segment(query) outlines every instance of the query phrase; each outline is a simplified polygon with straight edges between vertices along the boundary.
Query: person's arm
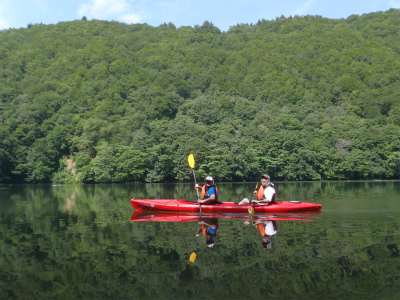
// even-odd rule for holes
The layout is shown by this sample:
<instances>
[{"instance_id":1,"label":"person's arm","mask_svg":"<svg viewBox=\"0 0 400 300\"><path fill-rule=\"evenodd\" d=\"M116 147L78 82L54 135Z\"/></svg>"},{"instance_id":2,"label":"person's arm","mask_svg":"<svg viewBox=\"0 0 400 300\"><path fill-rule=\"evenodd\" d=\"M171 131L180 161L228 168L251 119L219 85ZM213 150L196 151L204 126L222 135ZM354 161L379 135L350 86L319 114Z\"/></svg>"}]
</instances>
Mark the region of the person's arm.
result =
<instances>
[{"instance_id":1,"label":"person's arm","mask_svg":"<svg viewBox=\"0 0 400 300\"><path fill-rule=\"evenodd\" d=\"M214 201L215 199L215 194L211 194L213 195L210 195L210 197L203 200L199 199L198 202L199 203L203 204L209 202Z\"/></svg>"},{"instance_id":2,"label":"person's arm","mask_svg":"<svg viewBox=\"0 0 400 300\"><path fill-rule=\"evenodd\" d=\"M215 224L204 221L201 221L201 224L203 224L213 229L217 228L216 227L216 225Z\"/></svg>"},{"instance_id":3,"label":"person's arm","mask_svg":"<svg viewBox=\"0 0 400 300\"><path fill-rule=\"evenodd\" d=\"M202 188L203 187L197 184L195 185L195 189L197 189L201 190Z\"/></svg>"},{"instance_id":4,"label":"person's arm","mask_svg":"<svg viewBox=\"0 0 400 300\"><path fill-rule=\"evenodd\" d=\"M204 204L205 203L214 201L216 198L216 192L215 188L210 188L208 192L209 192L209 197L204 199L205 200L198 200L198 203Z\"/></svg>"},{"instance_id":5,"label":"person's arm","mask_svg":"<svg viewBox=\"0 0 400 300\"><path fill-rule=\"evenodd\" d=\"M251 201L257 204L261 201L258 200L254 198L257 196L258 190L257 188L253 193L254 197L253 198L255 199L251 200Z\"/></svg>"}]
</instances>

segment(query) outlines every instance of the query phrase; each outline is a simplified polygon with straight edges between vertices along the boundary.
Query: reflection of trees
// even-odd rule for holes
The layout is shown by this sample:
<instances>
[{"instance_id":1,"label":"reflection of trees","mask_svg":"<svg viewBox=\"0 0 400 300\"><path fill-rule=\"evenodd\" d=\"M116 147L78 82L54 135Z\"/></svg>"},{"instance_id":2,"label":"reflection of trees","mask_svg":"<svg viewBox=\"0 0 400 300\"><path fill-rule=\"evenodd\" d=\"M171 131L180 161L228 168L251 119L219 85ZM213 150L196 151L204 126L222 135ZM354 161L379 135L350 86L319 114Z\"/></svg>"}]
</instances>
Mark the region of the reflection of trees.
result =
<instances>
[{"instance_id":1,"label":"reflection of trees","mask_svg":"<svg viewBox=\"0 0 400 300\"><path fill-rule=\"evenodd\" d=\"M194 265L187 260L194 245L193 235L197 228L196 223L133 223L129 221L132 209L128 199L135 194L146 198L155 189L142 185L78 185L53 187L24 186L7 192L13 200L11 205L5 206L0 216L0 243L1 247L0 276L1 299L107 299L131 298L136 299L227 299L234 295L238 299L260 299L269 296L274 299L309 298L323 299L331 296L340 299L371 298L378 291L391 291L399 283L397 277L399 261L399 223L395 221L376 222L372 220L347 222L319 220L314 222L279 222L279 238L274 239L274 247L267 251L261 247L258 233L251 227L243 226L242 221L220 220L219 242L211 251L203 244L199 244L199 251ZM174 195L194 193L193 185L182 185L164 193ZM230 189L247 191L247 185L239 186L221 184L220 188L229 197L235 197ZM71 199L75 194L74 207L70 212L66 208L66 199ZM156 191L163 193L162 187L156 187Z\"/></svg>"},{"instance_id":2,"label":"reflection of trees","mask_svg":"<svg viewBox=\"0 0 400 300\"><path fill-rule=\"evenodd\" d=\"M76 197L74 192L73 191L70 197L71 198L66 198L66 202L65 207L66 211L71 212L72 212L72 210L75 204L75 201Z\"/></svg>"}]
</instances>

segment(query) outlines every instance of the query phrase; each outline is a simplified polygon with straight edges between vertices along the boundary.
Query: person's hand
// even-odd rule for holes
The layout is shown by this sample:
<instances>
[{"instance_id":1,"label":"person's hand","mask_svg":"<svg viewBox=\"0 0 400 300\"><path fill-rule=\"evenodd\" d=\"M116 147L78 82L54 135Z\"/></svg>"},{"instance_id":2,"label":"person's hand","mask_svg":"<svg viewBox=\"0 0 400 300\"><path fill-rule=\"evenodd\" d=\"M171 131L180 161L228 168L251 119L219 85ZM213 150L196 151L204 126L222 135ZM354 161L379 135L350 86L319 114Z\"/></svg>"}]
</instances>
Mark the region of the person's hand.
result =
<instances>
[{"instance_id":1,"label":"person's hand","mask_svg":"<svg viewBox=\"0 0 400 300\"><path fill-rule=\"evenodd\" d=\"M259 200L253 200L251 201L257 204L259 203Z\"/></svg>"},{"instance_id":2,"label":"person's hand","mask_svg":"<svg viewBox=\"0 0 400 300\"><path fill-rule=\"evenodd\" d=\"M257 191L255 191L254 190L253 195L256 195L257 193Z\"/></svg>"},{"instance_id":3,"label":"person's hand","mask_svg":"<svg viewBox=\"0 0 400 300\"><path fill-rule=\"evenodd\" d=\"M196 237L200 236L199 235L199 233L196 233Z\"/></svg>"},{"instance_id":4,"label":"person's hand","mask_svg":"<svg viewBox=\"0 0 400 300\"><path fill-rule=\"evenodd\" d=\"M247 221L244 221L244 225L249 225L250 224L249 221L245 220Z\"/></svg>"},{"instance_id":5,"label":"person's hand","mask_svg":"<svg viewBox=\"0 0 400 300\"><path fill-rule=\"evenodd\" d=\"M200 188L200 187L197 183L195 186L195 189Z\"/></svg>"}]
</instances>

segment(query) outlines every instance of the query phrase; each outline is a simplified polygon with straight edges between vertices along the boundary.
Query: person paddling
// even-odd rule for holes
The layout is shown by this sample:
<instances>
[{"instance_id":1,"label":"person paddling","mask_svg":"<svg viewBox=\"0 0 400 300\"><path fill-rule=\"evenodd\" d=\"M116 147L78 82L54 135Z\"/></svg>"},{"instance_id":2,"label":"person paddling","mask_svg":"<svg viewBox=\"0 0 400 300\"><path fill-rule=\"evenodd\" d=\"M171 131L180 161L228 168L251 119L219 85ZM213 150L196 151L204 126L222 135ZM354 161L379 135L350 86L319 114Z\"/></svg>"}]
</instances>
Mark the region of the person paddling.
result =
<instances>
[{"instance_id":1,"label":"person paddling","mask_svg":"<svg viewBox=\"0 0 400 300\"><path fill-rule=\"evenodd\" d=\"M265 174L261 175L261 184L259 188L253 193L256 196L257 200L253 200L248 198L244 198L240 203L239 201L239 205L252 204L253 202L258 204L265 205L271 204L275 203L275 198L276 194L275 190L274 185L270 180L270 176Z\"/></svg>"},{"instance_id":2,"label":"person paddling","mask_svg":"<svg viewBox=\"0 0 400 300\"><path fill-rule=\"evenodd\" d=\"M218 200L218 189L216 185L214 184L214 180L211 176L207 176L205 180L205 185L201 186L197 184L195 185L195 189L197 189L201 190L201 199L198 200L198 203L203 204L214 204L219 203Z\"/></svg>"}]
</instances>

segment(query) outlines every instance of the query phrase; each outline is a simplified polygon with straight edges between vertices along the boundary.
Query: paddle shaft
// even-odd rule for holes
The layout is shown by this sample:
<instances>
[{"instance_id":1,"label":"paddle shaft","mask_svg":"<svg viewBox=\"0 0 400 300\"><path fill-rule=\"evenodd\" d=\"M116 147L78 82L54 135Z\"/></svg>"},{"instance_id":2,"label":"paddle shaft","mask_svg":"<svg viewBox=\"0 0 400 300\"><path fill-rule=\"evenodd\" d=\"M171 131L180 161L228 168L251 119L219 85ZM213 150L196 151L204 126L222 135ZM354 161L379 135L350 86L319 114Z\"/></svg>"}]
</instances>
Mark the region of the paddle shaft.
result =
<instances>
[{"instance_id":1,"label":"paddle shaft","mask_svg":"<svg viewBox=\"0 0 400 300\"><path fill-rule=\"evenodd\" d=\"M193 169L192 168L194 177L195 183L196 186L197 184L197 182L195 174L194 168ZM202 213L201 204L202 203L199 203L200 213L200 214ZM198 199L200 199L199 194L199 192L197 188L196 188ZM196 242L197 244L197 240L196 238Z\"/></svg>"},{"instance_id":2,"label":"paddle shaft","mask_svg":"<svg viewBox=\"0 0 400 300\"><path fill-rule=\"evenodd\" d=\"M254 209L254 204L255 196L257 195L253 194L252 208L253 207ZM257 192L257 187L256 185L255 192Z\"/></svg>"},{"instance_id":3,"label":"paddle shaft","mask_svg":"<svg viewBox=\"0 0 400 300\"><path fill-rule=\"evenodd\" d=\"M192 168L193 172L195 183L197 186L197 182L194 169L193 170ZM200 199L199 194L199 192L197 188L196 188L198 199Z\"/></svg>"},{"instance_id":4,"label":"paddle shaft","mask_svg":"<svg viewBox=\"0 0 400 300\"><path fill-rule=\"evenodd\" d=\"M252 217L253 217L255 213L254 206L255 195L256 196L253 192L253 197L252 206L251 213ZM257 183L255 188L255 192L257 192L258 183Z\"/></svg>"}]
</instances>

